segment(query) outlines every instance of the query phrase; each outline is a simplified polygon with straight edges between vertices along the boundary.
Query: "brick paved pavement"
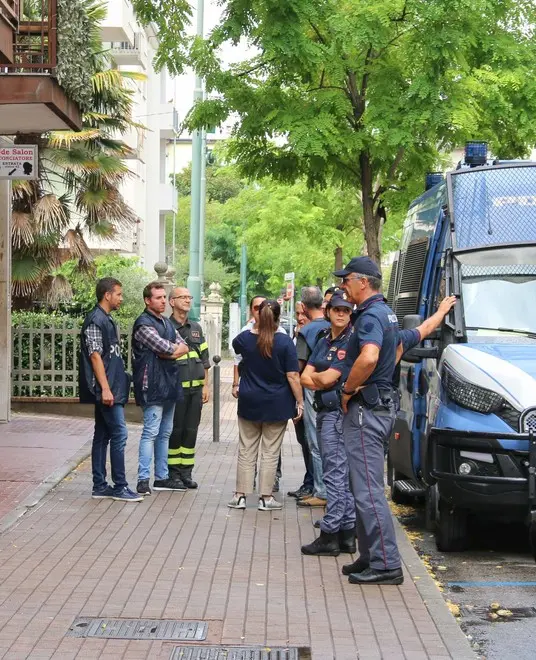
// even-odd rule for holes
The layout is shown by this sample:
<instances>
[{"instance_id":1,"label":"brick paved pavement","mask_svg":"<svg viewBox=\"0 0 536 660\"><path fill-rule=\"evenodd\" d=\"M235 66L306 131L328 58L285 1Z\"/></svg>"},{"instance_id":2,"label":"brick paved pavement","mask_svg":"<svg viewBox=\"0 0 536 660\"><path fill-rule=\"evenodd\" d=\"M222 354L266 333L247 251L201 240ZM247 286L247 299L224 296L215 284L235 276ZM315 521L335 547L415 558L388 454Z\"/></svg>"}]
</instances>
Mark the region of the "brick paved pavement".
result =
<instances>
[{"instance_id":1,"label":"brick paved pavement","mask_svg":"<svg viewBox=\"0 0 536 660\"><path fill-rule=\"evenodd\" d=\"M150 659L167 660L174 645L168 642L80 639L64 636L76 616L137 617L209 620L209 643L311 646L313 660L454 658L458 660L474 657L462 634L407 540L401 536L404 561L418 581L407 575L403 587L360 587L349 584L339 571L349 555L332 558L301 557L300 545L313 539L312 514L298 509L289 497L282 512L258 512L252 496L245 512L227 509L226 503L233 490L236 462L236 409L229 391L230 374L224 371L221 443L211 443L211 408L206 407L197 455L200 490L183 494L160 492L138 504L90 500L91 482L89 459L0 537L0 658L20 659L71 658ZM303 471L299 447L290 431L285 438L282 487L284 491L298 485ZM135 481L139 426L131 426L126 465L131 483Z\"/></svg>"}]
</instances>

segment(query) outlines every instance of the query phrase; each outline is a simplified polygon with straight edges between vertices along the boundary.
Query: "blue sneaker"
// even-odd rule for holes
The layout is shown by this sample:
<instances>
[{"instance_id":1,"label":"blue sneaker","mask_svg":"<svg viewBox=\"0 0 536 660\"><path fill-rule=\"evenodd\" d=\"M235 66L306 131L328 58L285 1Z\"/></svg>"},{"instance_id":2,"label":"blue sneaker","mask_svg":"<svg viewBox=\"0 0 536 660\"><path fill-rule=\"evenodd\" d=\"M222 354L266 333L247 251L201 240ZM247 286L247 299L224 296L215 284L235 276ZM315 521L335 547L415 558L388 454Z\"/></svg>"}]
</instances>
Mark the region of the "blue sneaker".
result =
<instances>
[{"instance_id":1,"label":"blue sneaker","mask_svg":"<svg viewBox=\"0 0 536 660\"><path fill-rule=\"evenodd\" d=\"M113 488L109 485L108 485L101 489L94 489L92 492L92 499L114 499L114 492Z\"/></svg>"},{"instance_id":2,"label":"blue sneaker","mask_svg":"<svg viewBox=\"0 0 536 660\"><path fill-rule=\"evenodd\" d=\"M114 492L112 499L116 501L137 502L143 501L144 497L142 494L135 493L126 486L120 491L115 493Z\"/></svg>"}]
</instances>

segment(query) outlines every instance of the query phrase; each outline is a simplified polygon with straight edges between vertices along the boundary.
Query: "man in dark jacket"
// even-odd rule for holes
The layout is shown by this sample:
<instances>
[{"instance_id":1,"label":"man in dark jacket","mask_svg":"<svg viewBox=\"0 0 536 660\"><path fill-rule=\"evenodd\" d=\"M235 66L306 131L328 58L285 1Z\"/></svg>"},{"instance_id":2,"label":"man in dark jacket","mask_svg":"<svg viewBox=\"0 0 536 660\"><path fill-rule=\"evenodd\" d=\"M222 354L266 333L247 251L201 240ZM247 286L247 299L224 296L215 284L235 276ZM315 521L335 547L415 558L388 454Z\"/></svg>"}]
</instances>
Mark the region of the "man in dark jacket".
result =
<instances>
[{"instance_id":1,"label":"man in dark jacket","mask_svg":"<svg viewBox=\"0 0 536 660\"><path fill-rule=\"evenodd\" d=\"M183 483L169 478L167 461L169 438L172 430L175 404L182 399L182 390L177 359L188 352L188 347L167 318L163 316L166 304L166 293L161 283L152 282L144 288L143 295L146 308L134 323L132 340L134 391L137 405L142 406L144 422L139 448L139 462L137 492L144 495L150 495L149 479L153 454L155 459L154 476L154 490L186 491Z\"/></svg>"},{"instance_id":2,"label":"man in dark jacket","mask_svg":"<svg viewBox=\"0 0 536 660\"><path fill-rule=\"evenodd\" d=\"M119 309L122 302L122 285L116 278L103 278L97 282L96 289L97 304L85 319L81 331L79 371L80 403L95 403L95 425L92 449L93 499L112 499L120 501L133 502L141 501L143 498L130 490L126 479L124 451L128 435L124 414L124 406L128 401L130 385L130 378L126 373L121 355L119 331L111 315L112 311ZM106 482L106 460L108 445L110 445L110 458L113 487Z\"/></svg>"},{"instance_id":3,"label":"man in dark jacket","mask_svg":"<svg viewBox=\"0 0 536 660\"><path fill-rule=\"evenodd\" d=\"M170 477L182 481L188 489L197 488L197 483L191 478L195 460L195 448L202 407L209 399L208 376L210 365L208 345L204 337L201 325L189 319L188 314L191 307L192 297L188 289L183 287L176 287L171 291L169 300L173 311L170 321L182 338L187 343L189 351L177 360L183 392L183 400L176 404L172 431L169 444L168 463Z\"/></svg>"}]
</instances>

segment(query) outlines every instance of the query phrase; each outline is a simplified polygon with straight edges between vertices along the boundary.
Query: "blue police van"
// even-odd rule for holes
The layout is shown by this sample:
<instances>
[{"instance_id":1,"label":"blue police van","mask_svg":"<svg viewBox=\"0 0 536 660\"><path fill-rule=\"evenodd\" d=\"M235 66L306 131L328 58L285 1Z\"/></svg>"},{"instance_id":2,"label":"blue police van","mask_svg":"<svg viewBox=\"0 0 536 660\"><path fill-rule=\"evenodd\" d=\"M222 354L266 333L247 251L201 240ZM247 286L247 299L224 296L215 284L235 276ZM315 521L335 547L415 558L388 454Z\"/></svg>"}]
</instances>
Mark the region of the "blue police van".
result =
<instances>
[{"instance_id":1,"label":"blue police van","mask_svg":"<svg viewBox=\"0 0 536 660\"><path fill-rule=\"evenodd\" d=\"M399 368L400 407L388 453L388 480L394 502L406 502L414 496L425 496L427 527L434 530L439 551L458 551L466 548L471 517L480 516L511 521L523 521L528 525L532 551L536 560L536 162L516 161L488 161L486 143L468 143L464 162L445 176L434 174L426 192L412 203L407 216L400 245L392 270L387 296L403 328L413 328L436 311L438 304L447 294L459 298L439 331L405 354Z\"/></svg>"}]
</instances>

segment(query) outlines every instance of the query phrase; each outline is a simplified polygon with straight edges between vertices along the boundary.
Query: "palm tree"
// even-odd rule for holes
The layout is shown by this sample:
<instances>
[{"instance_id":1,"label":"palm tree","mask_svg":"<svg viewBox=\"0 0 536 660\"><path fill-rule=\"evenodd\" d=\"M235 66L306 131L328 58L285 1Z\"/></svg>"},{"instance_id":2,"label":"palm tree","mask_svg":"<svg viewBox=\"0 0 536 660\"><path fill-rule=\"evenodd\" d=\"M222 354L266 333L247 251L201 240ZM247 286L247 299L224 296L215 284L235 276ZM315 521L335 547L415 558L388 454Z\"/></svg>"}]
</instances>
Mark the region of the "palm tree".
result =
<instances>
[{"instance_id":1,"label":"palm tree","mask_svg":"<svg viewBox=\"0 0 536 660\"><path fill-rule=\"evenodd\" d=\"M133 151L119 138L129 127L144 128L131 120L133 100L132 81L144 79L143 74L119 71L109 68L109 61L100 41L99 25L107 9L98 0L83 0L84 7L91 20L92 29L89 38L92 45L94 73L92 77L91 108L83 115L83 127L80 132L59 131L41 135L17 135L14 141L20 144L38 144L40 157L40 178L35 181L18 181L13 183L12 243L13 252L12 289L14 307L29 307L36 298L53 305L70 296L70 286L63 276L53 273L65 260L75 258L81 270L92 271L92 256L84 238L85 233L107 239L132 226L138 220L119 192L120 185L131 173L123 160Z\"/></svg>"}]
</instances>

